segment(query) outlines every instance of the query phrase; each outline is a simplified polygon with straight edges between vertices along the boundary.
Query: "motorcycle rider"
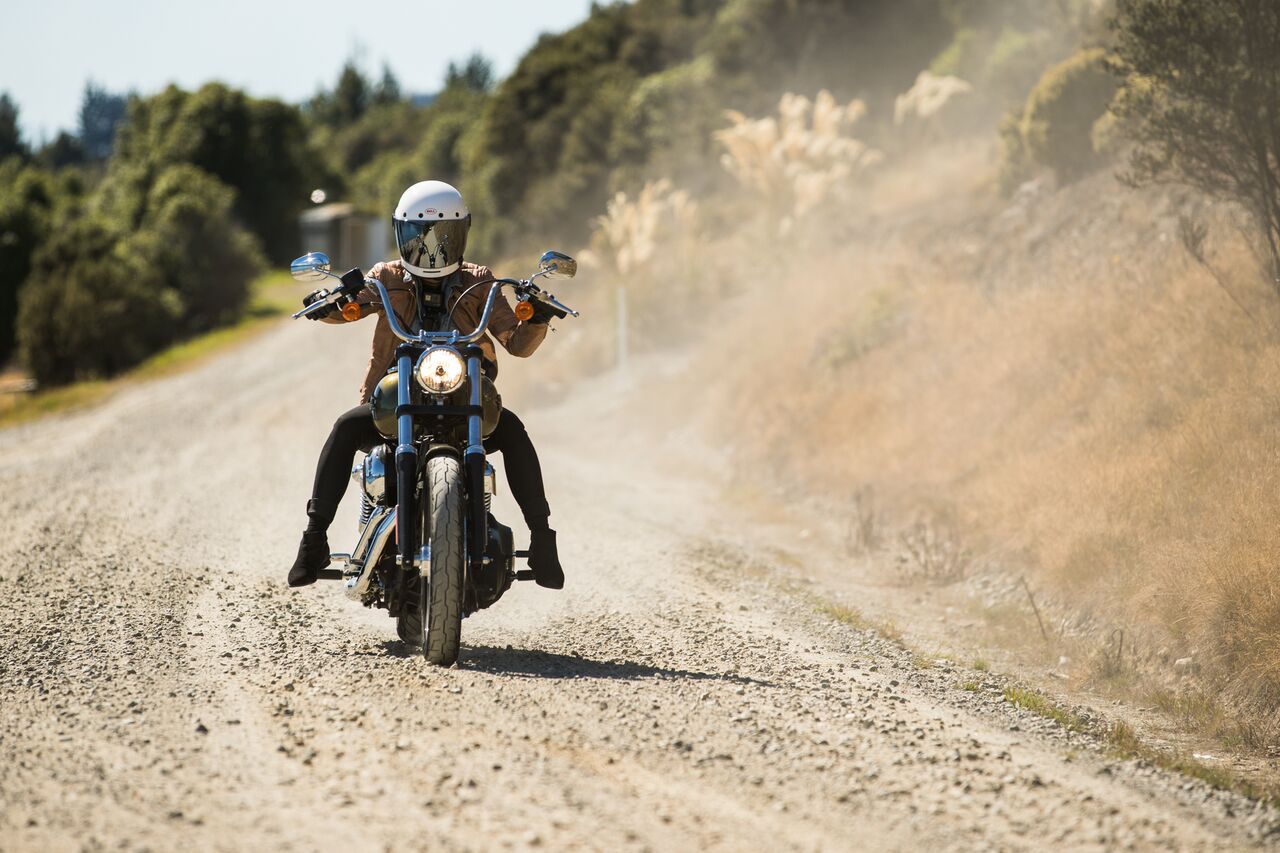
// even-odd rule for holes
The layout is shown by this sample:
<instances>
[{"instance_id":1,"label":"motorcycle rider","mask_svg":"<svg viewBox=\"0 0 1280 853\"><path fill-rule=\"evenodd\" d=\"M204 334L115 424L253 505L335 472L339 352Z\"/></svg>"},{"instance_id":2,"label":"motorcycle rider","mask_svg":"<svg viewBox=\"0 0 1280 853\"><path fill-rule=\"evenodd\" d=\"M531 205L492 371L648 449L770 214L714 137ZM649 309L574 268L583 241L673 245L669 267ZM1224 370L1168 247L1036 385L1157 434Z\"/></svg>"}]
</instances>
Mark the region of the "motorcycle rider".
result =
<instances>
[{"instance_id":1,"label":"motorcycle rider","mask_svg":"<svg viewBox=\"0 0 1280 853\"><path fill-rule=\"evenodd\" d=\"M463 261L471 216L459 191L447 183L431 180L412 184L401 196L392 218L400 259L376 264L367 274L383 282L401 325L410 330L456 328L465 334L476 329L494 276L488 268ZM339 416L319 456L311 498L307 505L308 522L295 561L287 576L290 587L314 583L319 570L330 564L327 531L344 493L356 450L367 450L384 440L374 426L369 402L377 385L393 363L397 340L372 288L364 288L354 300L358 310L331 304L306 316L337 324L377 314L369 367L360 390L360 405ZM529 565L539 586L555 589L563 588L563 572L558 559L555 534L548 524L549 510L537 454L519 417L503 407L497 425L484 442L486 452L502 452L509 485L530 530ZM484 351L483 370L492 380L497 374L496 350L490 334L514 356L529 357L545 338L552 313L535 300L530 320L518 320L504 294L497 294L487 332L476 343ZM309 305L321 296L318 290L303 301Z\"/></svg>"}]
</instances>

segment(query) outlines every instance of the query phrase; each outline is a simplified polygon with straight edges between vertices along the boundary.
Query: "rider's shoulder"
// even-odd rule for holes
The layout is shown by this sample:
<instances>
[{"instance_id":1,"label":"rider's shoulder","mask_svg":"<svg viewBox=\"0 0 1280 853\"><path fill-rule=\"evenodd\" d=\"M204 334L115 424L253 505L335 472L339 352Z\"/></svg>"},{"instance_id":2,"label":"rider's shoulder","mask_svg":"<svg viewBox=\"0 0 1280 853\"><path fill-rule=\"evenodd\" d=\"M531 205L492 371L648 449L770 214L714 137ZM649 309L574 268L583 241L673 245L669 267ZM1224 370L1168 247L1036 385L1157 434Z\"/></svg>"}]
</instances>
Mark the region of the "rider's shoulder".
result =
<instances>
[{"instance_id":1,"label":"rider's shoulder","mask_svg":"<svg viewBox=\"0 0 1280 853\"><path fill-rule=\"evenodd\" d=\"M488 266L462 261L460 268L460 272L468 284L483 281L495 277L492 271Z\"/></svg>"},{"instance_id":2,"label":"rider's shoulder","mask_svg":"<svg viewBox=\"0 0 1280 853\"><path fill-rule=\"evenodd\" d=\"M397 259L376 263L368 272L368 276L379 279L385 286L400 283L403 279L405 272L402 261Z\"/></svg>"}]
</instances>

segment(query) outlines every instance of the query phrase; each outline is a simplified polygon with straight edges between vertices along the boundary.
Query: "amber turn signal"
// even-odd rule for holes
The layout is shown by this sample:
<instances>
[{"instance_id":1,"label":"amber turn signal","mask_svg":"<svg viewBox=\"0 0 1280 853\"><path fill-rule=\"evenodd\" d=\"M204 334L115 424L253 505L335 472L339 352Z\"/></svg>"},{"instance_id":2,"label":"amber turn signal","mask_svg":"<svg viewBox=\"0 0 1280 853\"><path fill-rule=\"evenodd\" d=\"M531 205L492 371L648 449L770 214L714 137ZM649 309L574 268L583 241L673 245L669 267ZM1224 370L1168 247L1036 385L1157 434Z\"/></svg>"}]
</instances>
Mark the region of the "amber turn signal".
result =
<instances>
[{"instance_id":1,"label":"amber turn signal","mask_svg":"<svg viewBox=\"0 0 1280 853\"><path fill-rule=\"evenodd\" d=\"M343 306L341 313L343 319L349 322L359 320L361 316L361 311L360 306L353 302Z\"/></svg>"},{"instance_id":2,"label":"amber turn signal","mask_svg":"<svg viewBox=\"0 0 1280 853\"><path fill-rule=\"evenodd\" d=\"M518 320L523 321L530 321L534 315L534 308L529 301L523 300L517 302L514 312Z\"/></svg>"}]
</instances>

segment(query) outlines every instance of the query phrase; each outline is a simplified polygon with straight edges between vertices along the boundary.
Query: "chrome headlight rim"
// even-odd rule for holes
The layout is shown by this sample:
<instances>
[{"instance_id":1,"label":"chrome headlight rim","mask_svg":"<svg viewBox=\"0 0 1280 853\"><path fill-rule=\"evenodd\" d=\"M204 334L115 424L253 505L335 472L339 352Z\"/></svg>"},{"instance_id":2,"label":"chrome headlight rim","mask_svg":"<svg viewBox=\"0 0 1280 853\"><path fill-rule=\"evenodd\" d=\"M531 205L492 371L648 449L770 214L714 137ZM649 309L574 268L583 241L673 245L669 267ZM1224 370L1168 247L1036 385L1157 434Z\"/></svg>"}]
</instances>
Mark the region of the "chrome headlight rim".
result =
<instances>
[{"instance_id":1,"label":"chrome headlight rim","mask_svg":"<svg viewBox=\"0 0 1280 853\"><path fill-rule=\"evenodd\" d=\"M419 387L428 394L437 395L448 395L459 389L465 381L467 374L465 360L454 348L443 346L435 346L424 351L415 365L414 374Z\"/></svg>"}]
</instances>

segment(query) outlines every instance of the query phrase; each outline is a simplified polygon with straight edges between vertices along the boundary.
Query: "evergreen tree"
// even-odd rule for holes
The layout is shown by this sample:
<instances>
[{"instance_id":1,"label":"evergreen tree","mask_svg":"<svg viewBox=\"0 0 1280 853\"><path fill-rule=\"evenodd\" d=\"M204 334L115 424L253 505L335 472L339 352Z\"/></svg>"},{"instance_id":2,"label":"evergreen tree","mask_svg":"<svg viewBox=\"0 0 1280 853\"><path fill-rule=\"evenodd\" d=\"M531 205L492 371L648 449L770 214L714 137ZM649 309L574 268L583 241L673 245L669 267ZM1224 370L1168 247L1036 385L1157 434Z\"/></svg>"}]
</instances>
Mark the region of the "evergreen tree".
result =
<instances>
[{"instance_id":1,"label":"evergreen tree","mask_svg":"<svg viewBox=\"0 0 1280 853\"><path fill-rule=\"evenodd\" d=\"M119 126L125 117L128 101L125 96L108 93L103 87L90 82L85 87L78 118L78 133L84 153L90 160L103 160L110 156Z\"/></svg>"},{"instance_id":2,"label":"evergreen tree","mask_svg":"<svg viewBox=\"0 0 1280 853\"><path fill-rule=\"evenodd\" d=\"M18 125L18 109L16 105L7 93L0 93L0 161L15 155L26 157L27 149L21 138L21 134Z\"/></svg>"}]
</instances>

